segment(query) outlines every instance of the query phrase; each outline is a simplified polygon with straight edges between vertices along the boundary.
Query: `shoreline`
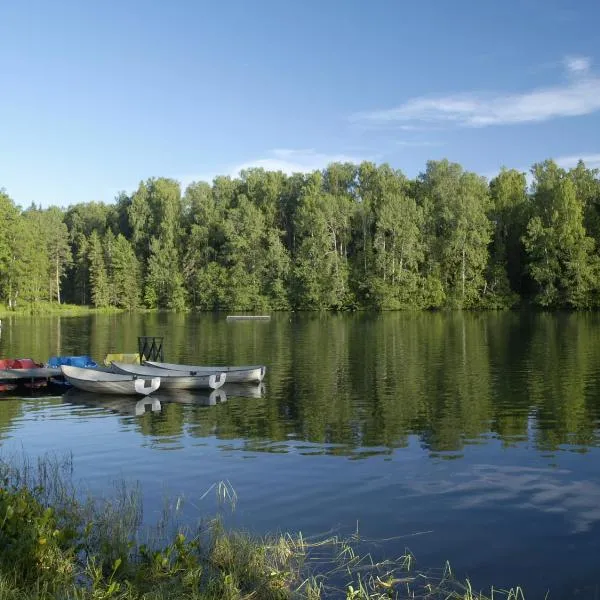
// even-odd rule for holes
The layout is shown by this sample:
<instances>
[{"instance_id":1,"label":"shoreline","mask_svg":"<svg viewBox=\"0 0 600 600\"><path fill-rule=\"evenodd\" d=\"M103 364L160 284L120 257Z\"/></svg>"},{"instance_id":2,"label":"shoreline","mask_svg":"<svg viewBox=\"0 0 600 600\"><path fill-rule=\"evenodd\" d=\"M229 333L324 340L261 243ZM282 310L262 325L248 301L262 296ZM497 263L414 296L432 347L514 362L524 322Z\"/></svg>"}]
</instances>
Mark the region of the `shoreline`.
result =
<instances>
[{"instance_id":1,"label":"shoreline","mask_svg":"<svg viewBox=\"0 0 600 600\"><path fill-rule=\"evenodd\" d=\"M197 528L184 527L178 521L181 498L177 500L152 529L142 527L142 502L139 488L119 487L117 494L103 499L78 497L72 479L72 458L60 459L44 456L33 465L23 458L20 463L0 461L0 540L0 595L8 600L57 600L62 597L83 600L164 600L170 599L211 600L244 600L251 598L270 600L323 600L338 598L349 600L376 600L407 598L486 600L491 597L524 600L521 588L505 591L492 588L489 596L474 590L470 582L454 576L448 563L443 569L426 571L414 569L414 557L408 552L399 558L374 563L369 554L359 555L357 547L365 542L358 534L345 539L337 537L305 539L300 532L261 537L240 531L226 530L219 517L205 518ZM228 484L221 482L213 486L221 509L235 510L236 493Z\"/></svg>"}]
</instances>

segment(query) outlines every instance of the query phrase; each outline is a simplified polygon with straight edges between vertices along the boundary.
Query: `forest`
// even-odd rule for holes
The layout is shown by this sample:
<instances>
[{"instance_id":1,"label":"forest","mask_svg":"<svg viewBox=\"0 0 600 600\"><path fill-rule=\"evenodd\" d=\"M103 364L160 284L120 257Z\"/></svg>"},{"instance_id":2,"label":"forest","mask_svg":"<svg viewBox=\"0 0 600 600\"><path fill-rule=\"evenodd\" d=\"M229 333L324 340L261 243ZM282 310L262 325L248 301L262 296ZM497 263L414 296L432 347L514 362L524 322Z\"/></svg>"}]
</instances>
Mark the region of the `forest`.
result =
<instances>
[{"instance_id":1,"label":"forest","mask_svg":"<svg viewBox=\"0 0 600 600\"><path fill-rule=\"evenodd\" d=\"M567 171L550 160L533 165L529 174L504 168L491 181L446 160L428 162L424 171L412 180L388 165L335 163L320 171L290 175L258 169L243 170L238 178L216 177L212 183L193 182L184 191L176 180L156 177L142 182L132 194L121 192L113 203L84 202L64 208L18 207L5 190L0 189L0 300L11 310L46 302L69 303L100 308L193 310L308 310L505 309L519 306L579 310L600 308L600 173L581 163Z\"/></svg>"}]
</instances>

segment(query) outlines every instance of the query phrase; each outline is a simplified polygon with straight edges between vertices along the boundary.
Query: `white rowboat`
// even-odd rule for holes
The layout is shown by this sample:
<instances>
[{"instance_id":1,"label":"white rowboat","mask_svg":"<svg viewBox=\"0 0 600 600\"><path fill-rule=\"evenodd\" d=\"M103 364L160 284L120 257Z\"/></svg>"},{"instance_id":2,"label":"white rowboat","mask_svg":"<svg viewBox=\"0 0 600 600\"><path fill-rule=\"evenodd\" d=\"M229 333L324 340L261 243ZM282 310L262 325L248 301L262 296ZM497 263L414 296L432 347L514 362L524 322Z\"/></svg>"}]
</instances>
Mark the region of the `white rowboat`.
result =
<instances>
[{"instance_id":1,"label":"white rowboat","mask_svg":"<svg viewBox=\"0 0 600 600\"><path fill-rule=\"evenodd\" d=\"M159 377L161 381L161 388L165 390L173 389L218 389L224 384L227 376L224 372L212 372L204 374L175 370L162 369L145 364L143 365L137 365L112 361L112 368L115 372L132 375L139 377Z\"/></svg>"},{"instance_id":2,"label":"white rowboat","mask_svg":"<svg viewBox=\"0 0 600 600\"><path fill-rule=\"evenodd\" d=\"M76 388L82 390L91 392L124 395L148 395L155 391L160 387L161 381L160 377L147 377L143 378L129 374L120 374L89 368L83 368L63 365L60 368L63 375L68 382Z\"/></svg>"},{"instance_id":3,"label":"white rowboat","mask_svg":"<svg viewBox=\"0 0 600 600\"><path fill-rule=\"evenodd\" d=\"M172 371L181 371L197 375L205 375L217 372L222 372L226 374L227 378L227 383L260 383L264 378L266 371L266 367L262 365L244 366L196 366L159 362L145 361L144 364L150 366L160 369Z\"/></svg>"}]
</instances>

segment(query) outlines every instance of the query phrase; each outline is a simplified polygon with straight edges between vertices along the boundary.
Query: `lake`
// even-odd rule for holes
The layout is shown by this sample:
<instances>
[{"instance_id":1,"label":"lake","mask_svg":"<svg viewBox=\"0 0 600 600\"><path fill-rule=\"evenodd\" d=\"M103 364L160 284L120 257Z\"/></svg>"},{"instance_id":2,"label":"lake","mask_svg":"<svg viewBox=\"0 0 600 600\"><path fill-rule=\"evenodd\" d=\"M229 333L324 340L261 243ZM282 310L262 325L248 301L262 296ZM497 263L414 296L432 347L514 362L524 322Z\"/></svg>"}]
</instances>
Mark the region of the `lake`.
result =
<instances>
[{"instance_id":1,"label":"lake","mask_svg":"<svg viewBox=\"0 0 600 600\"><path fill-rule=\"evenodd\" d=\"M159 392L156 410L136 410L136 399L81 401L80 395L2 400L0 415L0 444L4 456L24 451L28 455L73 452L76 481L93 493L109 493L114 481L141 482L147 520L159 513L167 499L183 495L189 520L212 514L217 507L213 493L204 495L214 481L228 480L238 494L238 505L227 521L255 532L300 531L307 535L359 530L362 537L378 541L371 550L376 557L396 557L408 547L422 568L441 567L449 559L457 577L470 577L476 588L523 585L528 599L542 597L549 588L551 598L598 598L600 586L600 314L465 313L336 315L278 314L269 322L226 322L224 315L139 314L4 319L0 337L0 357L31 357L44 362L50 355L88 353L101 360L107 352L136 352L138 335L164 335L165 361L198 364L267 364L264 387L190 399L189 395L171 401Z\"/></svg>"}]
</instances>

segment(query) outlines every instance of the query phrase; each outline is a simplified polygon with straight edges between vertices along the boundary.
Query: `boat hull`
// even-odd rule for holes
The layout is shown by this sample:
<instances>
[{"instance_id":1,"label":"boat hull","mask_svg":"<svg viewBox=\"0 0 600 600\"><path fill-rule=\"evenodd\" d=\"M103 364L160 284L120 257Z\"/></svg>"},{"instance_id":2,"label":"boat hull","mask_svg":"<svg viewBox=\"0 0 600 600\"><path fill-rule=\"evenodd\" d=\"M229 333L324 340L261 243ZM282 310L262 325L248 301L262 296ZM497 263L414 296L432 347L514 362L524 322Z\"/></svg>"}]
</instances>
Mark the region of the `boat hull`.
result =
<instances>
[{"instance_id":1,"label":"boat hull","mask_svg":"<svg viewBox=\"0 0 600 600\"><path fill-rule=\"evenodd\" d=\"M104 371L66 366L62 366L61 370L66 380L77 389L90 392L103 394L126 395L141 395L146 396L157 390L161 384L161 379L158 377L143 378L125 374L111 373Z\"/></svg>"},{"instance_id":2,"label":"boat hull","mask_svg":"<svg viewBox=\"0 0 600 600\"><path fill-rule=\"evenodd\" d=\"M159 377L161 381L161 389L166 390L218 389L225 383L226 377L226 373L215 373L199 375L192 374L180 371L172 371L164 369L160 369L145 365L141 366L117 362L113 362L112 367L115 372L125 374L134 375L138 377Z\"/></svg>"},{"instance_id":3,"label":"boat hull","mask_svg":"<svg viewBox=\"0 0 600 600\"><path fill-rule=\"evenodd\" d=\"M242 366L195 366L161 362L145 361L144 365L155 367L159 369L174 371L180 371L200 375L204 375L217 372L225 372L227 383L260 383L264 378L266 371L266 367L262 365Z\"/></svg>"}]
</instances>

